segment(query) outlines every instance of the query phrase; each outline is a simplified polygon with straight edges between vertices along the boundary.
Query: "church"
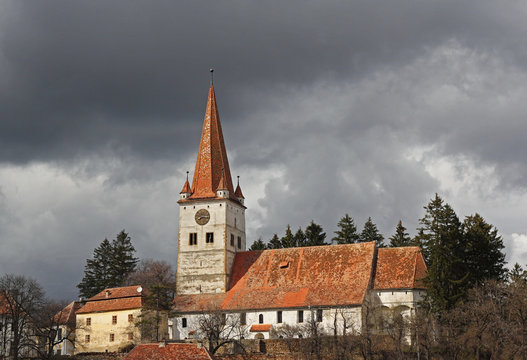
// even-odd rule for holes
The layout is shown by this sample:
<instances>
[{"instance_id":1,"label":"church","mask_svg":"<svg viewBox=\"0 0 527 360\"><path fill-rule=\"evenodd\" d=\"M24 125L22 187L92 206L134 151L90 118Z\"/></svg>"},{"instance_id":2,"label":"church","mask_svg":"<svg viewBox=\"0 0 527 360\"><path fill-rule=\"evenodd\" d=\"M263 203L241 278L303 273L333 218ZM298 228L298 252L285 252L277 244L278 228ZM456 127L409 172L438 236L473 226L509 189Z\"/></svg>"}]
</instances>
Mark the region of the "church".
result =
<instances>
[{"instance_id":1,"label":"church","mask_svg":"<svg viewBox=\"0 0 527 360\"><path fill-rule=\"evenodd\" d=\"M169 321L169 338L176 340L199 338L199 319L207 313L220 312L222 316L236 319L245 332L239 337L261 339L283 336L279 329L299 329L289 336L302 337L301 328L309 323L316 323L324 332L332 334L359 332L366 326L382 332L382 319L398 314L407 317L412 316L425 291L422 280L426 274L426 266L419 247L379 248L372 242L343 245L333 245L252 251L246 251L245 214L244 196L239 183L234 189L213 86L211 81L197 159L192 184L187 179L180 193L177 275L177 292L174 302L175 316Z\"/></svg>"}]
</instances>

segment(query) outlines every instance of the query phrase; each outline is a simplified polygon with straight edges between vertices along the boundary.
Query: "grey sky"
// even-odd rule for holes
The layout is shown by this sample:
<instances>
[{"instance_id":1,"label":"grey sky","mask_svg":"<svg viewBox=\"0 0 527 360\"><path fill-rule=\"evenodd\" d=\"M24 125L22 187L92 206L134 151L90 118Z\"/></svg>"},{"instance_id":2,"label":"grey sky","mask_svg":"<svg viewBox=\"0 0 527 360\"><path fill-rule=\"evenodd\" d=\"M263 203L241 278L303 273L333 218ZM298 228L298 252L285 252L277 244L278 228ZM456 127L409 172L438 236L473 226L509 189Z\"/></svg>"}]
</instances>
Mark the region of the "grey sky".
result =
<instances>
[{"instance_id":1,"label":"grey sky","mask_svg":"<svg viewBox=\"0 0 527 360\"><path fill-rule=\"evenodd\" d=\"M216 93L233 176L240 175L247 202L248 241L270 238L275 231L282 235L286 225L305 227L311 219L323 225L330 239L339 218L348 212L360 227L370 215L387 238L400 218L413 234L425 205L436 191L456 209L460 219L477 211L499 229L507 244L507 259L527 263L526 187L527 33L527 5L518 1L419 1L393 0L380 2L362 1L238 1L216 2L194 1L45 1L0 1L0 272L23 273L37 278L54 297L74 298L86 259L105 237L112 238L123 228L129 232L141 258L159 258L175 264L178 208L176 203L186 170L193 171L208 88L210 66L215 68Z\"/></svg>"}]
</instances>

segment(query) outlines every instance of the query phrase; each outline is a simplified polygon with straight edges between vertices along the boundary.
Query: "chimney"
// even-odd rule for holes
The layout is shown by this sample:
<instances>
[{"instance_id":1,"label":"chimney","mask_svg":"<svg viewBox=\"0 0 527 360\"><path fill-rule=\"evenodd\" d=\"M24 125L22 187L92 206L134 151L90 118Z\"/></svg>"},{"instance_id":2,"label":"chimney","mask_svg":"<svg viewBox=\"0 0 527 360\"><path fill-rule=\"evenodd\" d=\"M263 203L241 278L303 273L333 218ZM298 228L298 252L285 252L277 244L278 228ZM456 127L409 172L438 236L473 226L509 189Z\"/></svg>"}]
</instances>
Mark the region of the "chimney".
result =
<instances>
[{"instance_id":1,"label":"chimney","mask_svg":"<svg viewBox=\"0 0 527 360\"><path fill-rule=\"evenodd\" d=\"M105 294L107 299L108 297L109 299L110 293L110 291L108 290L107 289Z\"/></svg>"}]
</instances>

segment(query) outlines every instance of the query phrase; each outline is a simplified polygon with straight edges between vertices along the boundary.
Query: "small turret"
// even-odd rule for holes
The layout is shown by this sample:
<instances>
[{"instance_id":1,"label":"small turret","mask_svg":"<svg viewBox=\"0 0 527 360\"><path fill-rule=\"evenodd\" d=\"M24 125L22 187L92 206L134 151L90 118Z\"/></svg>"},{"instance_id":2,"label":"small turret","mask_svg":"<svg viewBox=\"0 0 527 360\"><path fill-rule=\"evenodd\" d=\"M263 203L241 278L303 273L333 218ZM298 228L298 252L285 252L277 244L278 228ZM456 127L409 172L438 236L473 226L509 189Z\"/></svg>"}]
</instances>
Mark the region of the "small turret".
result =
<instances>
[{"instance_id":1,"label":"small turret","mask_svg":"<svg viewBox=\"0 0 527 360\"><path fill-rule=\"evenodd\" d=\"M217 197L224 198L229 198L230 193L225 183L224 169L222 169L222 176L218 185L218 187L216 193Z\"/></svg>"},{"instance_id":2,"label":"small turret","mask_svg":"<svg viewBox=\"0 0 527 360\"><path fill-rule=\"evenodd\" d=\"M188 198L191 194L191 188L188 179L189 170L185 173L187 174L186 181L180 193L180 199L183 200Z\"/></svg>"},{"instance_id":3,"label":"small turret","mask_svg":"<svg viewBox=\"0 0 527 360\"><path fill-rule=\"evenodd\" d=\"M244 197L241 188L239 184L239 180L240 176L237 176L237 187L234 194L236 198L239 202L240 204L244 205Z\"/></svg>"}]
</instances>

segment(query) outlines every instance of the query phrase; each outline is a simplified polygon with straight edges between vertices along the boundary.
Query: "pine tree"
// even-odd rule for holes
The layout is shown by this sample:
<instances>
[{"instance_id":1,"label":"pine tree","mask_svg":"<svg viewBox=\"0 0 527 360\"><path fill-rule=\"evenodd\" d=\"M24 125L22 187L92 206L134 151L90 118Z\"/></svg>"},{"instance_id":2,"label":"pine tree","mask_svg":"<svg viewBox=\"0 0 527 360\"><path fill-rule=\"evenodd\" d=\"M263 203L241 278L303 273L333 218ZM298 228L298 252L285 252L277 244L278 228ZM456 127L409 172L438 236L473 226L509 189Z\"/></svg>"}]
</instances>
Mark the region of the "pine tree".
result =
<instances>
[{"instance_id":1,"label":"pine tree","mask_svg":"<svg viewBox=\"0 0 527 360\"><path fill-rule=\"evenodd\" d=\"M435 312L450 309L467 294L468 269L462 260L466 255L466 249L463 239L460 222L454 211L448 204L444 204L442 199L436 194L434 199L425 207L426 212L423 218L419 221L420 225L415 241L420 245L428 267L427 275L424 280L427 290L427 301Z\"/></svg>"},{"instance_id":2,"label":"pine tree","mask_svg":"<svg viewBox=\"0 0 527 360\"><path fill-rule=\"evenodd\" d=\"M297 247L295 246L297 246L294 235L293 234L291 230L290 225L287 225L286 231L284 237L281 238L281 243L283 248Z\"/></svg>"},{"instance_id":3,"label":"pine tree","mask_svg":"<svg viewBox=\"0 0 527 360\"><path fill-rule=\"evenodd\" d=\"M263 241L261 237L256 240L255 240L249 249L251 251L260 250L264 250L266 249L266 245Z\"/></svg>"},{"instance_id":4,"label":"pine tree","mask_svg":"<svg viewBox=\"0 0 527 360\"><path fill-rule=\"evenodd\" d=\"M135 252L127 233L125 233L123 229L111 243L105 238L98 247L94 249L93 258L87 259L83 278L77 286L80 296L86 298L90 298L106 288L117 287L122 285L128 275L135 270L135 267L138 260L133 256Z\"/></svg>"},{"instance_id":5,"label":"pine tree","mask_svg":"<svg viewBox=\"0 0 527 360\"><path fill-rule=\"evenodd\" d=\"M359 237L359 242L368 242L375 241L377 247L385 247L383 242L384 238L382 234L380 234L375 223L372 220L370 216L366 222L365 221L364 227Z\"/></svg>"},{"instance_id":6,"label":"pine tree","mask_svg":"<svg viewBox=\"0 0 527 360\"><path fill-rule=\"evenodd\" d=\"M106 285L110 284L110 280L111 276L109 271L110 267L112 248L111 243L105 238L98 247L94 249L93 255L93 259L87 259L85 267L84 276L80 283L77 286L79 290L79 296L86 298L90 298L106 288Z\"/></svg>"},{"instance_id":7,"label":"pine tree","mask_svg":"<svg viewBox=\"0 0 527 360\"><path fill-rule=\"evenodd\" d=\"M346 213L340 220L337 225L339 230L335 231L336 236L331 240L337 242L337 244L348 244L357 243L359 240L359 235L353 219Z\"/></svg>"},{"instance_id":8,"label":"pine tree","mask_svg":"<svg viewBox=\"0 0 527 360\"><path fill-rule=\"evenodd\" d=\"M468 267L469 274L468 285L471 287L482 284L484 280L492 279L496 279L500 280L504 278L506 273L505 267L505 255L502 251L504 247L503 241L496 228L486 222L477 212L475 215L466 217L462 226L464 242L467 248L466 260L465 261Z\"/></svg>"},{"instance_id":9,"label":"pine tree","mask_svg":"<svg viewBox=\"0 0 527 360\"><path fill-rule=\"evenodd\" d=\"M271 239L268 244L268 249L278 249L282 248L282 244L277 234L275 233Z\"/></svg>"},{"instance_id":10,"label":"pine tree","mask_svg":"<svg viewBox=\"0 0 527 360\"><path fill-rule=\"evenodd\" d=\"M407 228L402 225L402 221L400 219L396 227L396 231L394 235L393 236L389 238L390 242L390 247L400 247L413 246L412 240L411 239L408 233L406 232Z\"/></svg>"},{"instance_id":11,"label":"pine tree","mask_svg":"<svg viewBox=\"0 0 527 360\"><path fill-rule=\"evenodd\" d=\"M294 239L296 246L301 247L308 246L306 245L307 241L306 237L305 235L301 228L299 228L295 234L294 237Z\"/></svg>"},{"instance_id":12,"label":"pine tree","mask_svg":"<svg viewBox=\"0 0 527 360\"><path fill-rule=\"evenodd\" d=\"M312 220L311 222L306 228L305 232L304 232L306 240L306 246L313 246L328 245L325 243L326 233L323 232L323 228Z\"/></svg>"},{"instance_id":13,"label":"pine tree","mask_svg":"<svg viewBox=\"0 0 527 360\"><path fill-rule=\"evenodd\" d=\"M527 271L526 271L517 263L516 262L512 269L508 272L508 281L511 283L527 283Z\"/></svg>"},{"instance_id":14,"label":"pine tree","mask_svg":"<svg viewBox=\"0 0 527 360\"><path fill-rule=\"evenodd\" d=\"M110 282L112 283L121 285L124 278L134 271L138 262L138 258L134 257L135 249L131 243L131 239L123 229L112 242L111 253L111 263L109 264Z\"/></svg>"}]
</instances>

